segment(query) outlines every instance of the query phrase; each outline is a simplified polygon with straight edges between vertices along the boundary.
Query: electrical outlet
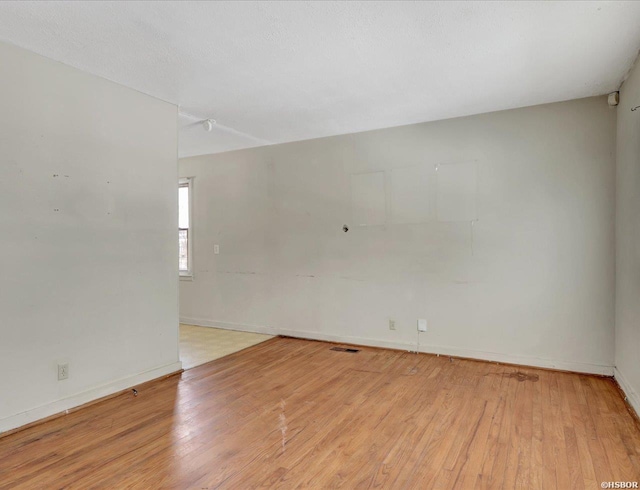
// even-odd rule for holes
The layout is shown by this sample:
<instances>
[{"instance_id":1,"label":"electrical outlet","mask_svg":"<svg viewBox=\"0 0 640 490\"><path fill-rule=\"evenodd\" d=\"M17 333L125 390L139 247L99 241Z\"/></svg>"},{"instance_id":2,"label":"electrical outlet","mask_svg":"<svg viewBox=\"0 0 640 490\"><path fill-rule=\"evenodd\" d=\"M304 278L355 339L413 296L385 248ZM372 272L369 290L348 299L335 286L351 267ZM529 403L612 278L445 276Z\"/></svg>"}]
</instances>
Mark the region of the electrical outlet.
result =
<instances>
[{"instance_id":1,"label":"electrical outlet","mask_svg":"<svg viewBox=\"0 0 640 490\"><path fill-rule=\"evenodd\" d=\"M58 380L64 380L68 379L69 375L69 364L58 364Z\"/></svg>"},{"instance_id":2,"label":"electrical outlet","mask_svg":"<svg viewBox=\"0 0 640 490\"><path fill-rule=\"evenodd\" d=\"M427 332L427 320L425 319L418 319L418 331L421 332Z\"/></svg>"},{"instance_id":3,"label":"electrical outlet","mask_svg":"<svg viewBox=\"0 0 640 490\"><path fill-rule=\"evenodd\" d=\"M218 244L214 244L214 254L219 254L220 251L219 246Z\"/></svg>"},{"instance_id":4,"label":"electrical outlet","mask_svg":"<svg viewBox=\"0 0 640 490\"><path fill-rule=\"evenodd\" d=\"M389 322L389 330L396 330L396 327L395 320L390 319Z\"/></svg>"}]
</instances>

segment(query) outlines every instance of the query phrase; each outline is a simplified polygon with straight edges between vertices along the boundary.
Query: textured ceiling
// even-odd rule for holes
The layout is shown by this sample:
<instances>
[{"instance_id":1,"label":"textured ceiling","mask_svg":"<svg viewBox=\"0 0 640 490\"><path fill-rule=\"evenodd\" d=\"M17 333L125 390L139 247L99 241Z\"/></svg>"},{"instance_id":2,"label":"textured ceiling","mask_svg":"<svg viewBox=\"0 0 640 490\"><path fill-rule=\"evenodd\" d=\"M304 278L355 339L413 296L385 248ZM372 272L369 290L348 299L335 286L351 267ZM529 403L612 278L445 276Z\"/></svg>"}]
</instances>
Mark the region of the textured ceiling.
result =
<instances>
[{"instance_id":1,"label":"textured ceiling","mask_svg":"<svg viewBox=\"0 0 640 490\"><path fill-rule=\"evenodd\" d=\"M640 47L640 2L156 2L0 2L0 39L174 103L189 114L217 119L219 125L209 134L191 118L181 117L180 156L219 152L239 148L347 133L603 94L618 88Z\"/></svg>"}]
</instances>

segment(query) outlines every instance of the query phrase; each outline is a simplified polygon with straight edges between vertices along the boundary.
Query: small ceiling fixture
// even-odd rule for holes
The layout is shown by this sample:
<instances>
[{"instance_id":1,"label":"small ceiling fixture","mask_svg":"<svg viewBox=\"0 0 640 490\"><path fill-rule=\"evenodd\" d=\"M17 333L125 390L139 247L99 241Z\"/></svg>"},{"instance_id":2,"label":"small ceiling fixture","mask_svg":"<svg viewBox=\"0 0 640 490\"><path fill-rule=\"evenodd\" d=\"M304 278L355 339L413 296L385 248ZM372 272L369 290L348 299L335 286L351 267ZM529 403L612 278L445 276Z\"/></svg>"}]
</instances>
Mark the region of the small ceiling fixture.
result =
<instances>
[{"instance_id":1,"label":"small ceiling fixture","mask_svg":"<svg viewBox=\"0 0 640 490\"><path fill-rule=\"evenodd\" d=\"M208 119L204 121L203 122L203 126L206 132L211 132L213 128L213 126L216 122L216 121L212 119Z\"/></svg>"}]
</instances>

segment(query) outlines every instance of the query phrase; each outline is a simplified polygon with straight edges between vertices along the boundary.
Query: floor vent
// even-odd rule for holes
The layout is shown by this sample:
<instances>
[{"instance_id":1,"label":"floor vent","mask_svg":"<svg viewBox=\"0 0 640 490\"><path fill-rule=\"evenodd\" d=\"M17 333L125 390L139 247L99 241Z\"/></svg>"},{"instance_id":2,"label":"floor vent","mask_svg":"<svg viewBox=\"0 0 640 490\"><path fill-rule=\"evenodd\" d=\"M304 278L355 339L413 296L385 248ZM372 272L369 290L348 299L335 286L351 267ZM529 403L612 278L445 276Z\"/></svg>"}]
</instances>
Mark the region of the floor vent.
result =
<instances>
[{"instance_id":1,"label":"floor vent","mask_svg":"<svg viewBox=\"0 0 640 490\"><path fill-rule=\"evenodd\" d=\"M348 348L340 347L333 347L329 350L336 351L352 353L356 353L359 352L359 349Z\"/></svg>"}]
</instances>

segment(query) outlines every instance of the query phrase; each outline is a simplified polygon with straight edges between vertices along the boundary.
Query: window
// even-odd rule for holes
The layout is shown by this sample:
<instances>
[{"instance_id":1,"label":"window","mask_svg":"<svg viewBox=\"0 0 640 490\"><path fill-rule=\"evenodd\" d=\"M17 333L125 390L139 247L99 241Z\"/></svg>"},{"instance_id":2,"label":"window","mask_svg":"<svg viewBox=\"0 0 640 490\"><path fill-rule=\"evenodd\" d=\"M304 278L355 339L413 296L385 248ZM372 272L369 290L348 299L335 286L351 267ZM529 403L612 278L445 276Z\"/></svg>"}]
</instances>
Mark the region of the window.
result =
<instances>
[{"instance_id":1,"label":"window","mask_svg":"<svg viewBox=\"0 0 640 490\"><path fill-rule=\"evenodd\" d=\"M179 272L181 277L192 277L192 243L191 218L191 209L192 179L190 178L179 180L178 197L178 209L179 213L178 218L179 231L178 229L179 249Z\"/></svg>"}]
</instances>

